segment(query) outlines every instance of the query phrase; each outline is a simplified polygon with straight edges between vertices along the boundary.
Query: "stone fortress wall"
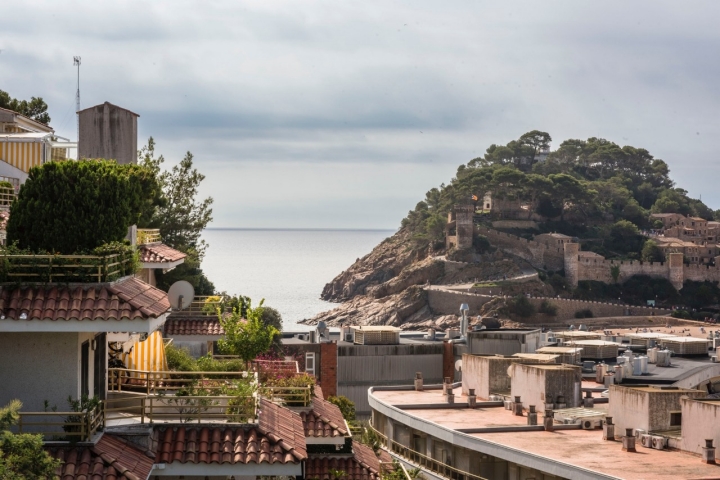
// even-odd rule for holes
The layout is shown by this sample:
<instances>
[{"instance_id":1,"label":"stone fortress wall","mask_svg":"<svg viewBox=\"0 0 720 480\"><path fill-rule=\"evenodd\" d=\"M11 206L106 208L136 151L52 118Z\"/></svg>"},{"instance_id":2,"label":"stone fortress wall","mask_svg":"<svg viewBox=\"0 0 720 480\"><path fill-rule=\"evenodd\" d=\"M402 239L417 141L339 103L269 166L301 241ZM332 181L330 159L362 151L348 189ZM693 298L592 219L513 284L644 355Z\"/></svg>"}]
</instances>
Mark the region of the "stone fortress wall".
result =
<instances>
[{"instance_id":1,"label":"stone fortress wall","mask_svg":"<svg viewBox=\"0 0 720 480\"><path fill-rule=\"evenodd\" d=\"M480 228L479 233L487 238L492 245L508 253L515 255L528 261L533 267L538 268L552 270L562 270L565 266L564 258L565 254L563 248L557 246L526 239L510 234L487 228Z\"/></svg>"},{"instance_id":2,"label":"stone fortress wall","mask_svg":"<svg viewBox=\"0 0 720 480\"><path fill-rule=\"evenodd\" d=\"M614 266L619 269L617 281L621 283L636 275L647 275L651 277L668 279L676 289L681 290L684 280L701 281L720 281L720 265L684 264L682 253L669 253L667 262L650 262L609 260L599 255L582 253L577 243L568 243L558 246L527 239L488 228L480 228L479 233L487 237L492 245L506 252L527 260L533 267L554 270L564 269L566 277L571 285L576 287L579 281L594 280L609 283L615 282L612 274Z\"/></svg>"}]
</instances>

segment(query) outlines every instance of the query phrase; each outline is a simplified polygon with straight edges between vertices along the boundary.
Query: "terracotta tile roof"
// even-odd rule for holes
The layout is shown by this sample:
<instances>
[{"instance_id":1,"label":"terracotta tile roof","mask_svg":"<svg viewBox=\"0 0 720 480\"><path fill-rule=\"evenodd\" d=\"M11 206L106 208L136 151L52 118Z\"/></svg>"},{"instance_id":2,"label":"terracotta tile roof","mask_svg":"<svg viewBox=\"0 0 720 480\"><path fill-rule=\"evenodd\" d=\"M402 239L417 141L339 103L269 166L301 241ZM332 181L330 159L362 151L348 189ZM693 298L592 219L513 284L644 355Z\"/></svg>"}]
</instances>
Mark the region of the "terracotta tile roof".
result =
<instances>
[{"instance_id":1,"label":"terracotta tile roof","mask_svg":"<svg viewBox=\"0 0 720 480\"><path fill-rule=\"evenodd\" d=\"M314 456L309 459L306 463L306 478L316 478L322 480L328 480L336 478L330 472L330 470L342 471L344 474L342 478L348 480L380 480L380 460L369 447L357 442L353 442L353 456L330 455ZM391 461L390 457L385 452L383 461Z\"/></svg>"},{"instance_id":2,"label":"terracotta tile roof","mask_svg":"<svg viewBox=\"0 0 720 480\"><path fill-rule=\"evenodd\" d=\"M303 423L305 436L318 438L323 437L343 437L348 435L348 431L339 407L322 398L314 397L313 402L312 410L305 412L299 412Z\"/></svg>"},{"instance_id":3,"label":"terracotta tile roof","mask_svg":"<svg viewBox=\"0 0 720 480\"><path fill-rule=\"evenodd\" d=\"M186 317L174 318L170 317L165 323L164 328L164 335L168 337L187 335L197 335L220 336L224 335L224 330L216 316L199 315L196 317Z\"/></svg>"},{"instance_id":4,"label":"terracotta tile roof","mask_svg":"<svg viewBox=\"0 0 720 480\"><path fill-rule=\"evenodd\" d=\"M315 397L322 399L324 399L324 395L322 389L319 385L316 384L314 387L314 393Z\"/></svg>"},{"instance_id":5,"label":"terracotta tile roof","mask_svg":"<svg viewBox=\"0 0 720 480\"><path fill-rule=\"evenodd\" d=\"M166 293L143 282L136 278L130 278L114 284L71 287L62 286L20 287L0 287L0 313L9 319L17 320L25 313L28 320L112 320L156 318L168 311L170 307Z\"/></svg>"},{"instance_id":6,"label":"terracotta tile roof","mask_svg":"<svg viewBox=\"0 0 720 480\"><path fill-rule=\"evenodd\" d=\"M47 449L51 456L59 459L63 462L57 472L60 480L144 480L148 478L153 465L153 460L140 450L121 439L105 434L95 446L68 447L55 447Z\"/></svg>"},{"instance_id":7,"label":"terracotta tile roof","mask_svg":"<svg viewBox=\"0 0 720 480\"><path fill-rule=\"evenodd\" d=\"M158 463L178 463L258 464L263 463L274 464L298 463L306 458L304 440L302 446L303 455L288 442L271 433L265 433L259 427L228 427L216 426L202 427L168 426L157 429L158 443L156 458Z\"/></svg>"},{"instance_id":8,"label":"terracotta tile roof","mask_svg":"<svg viewBox=\"0 0 720 480\"><path fill-rule=\"evenodd\" d=\"M153 243L151 244L145 244L137 246L141 262L146 263L166 263L173 262L184 259L187 255L186 254L161 243Z\"/></svg>"},{"instance_id":9,"label":"terracotta tile roof","mask_svg":"<svg viewBox=\"0 0 720 480\"><path fill-rule=\"evenodd\" d=\"M275 404L263 398L260 401L258 417L258 424L261 430L268 433L269 437L278 439L287 448L292 450L294 455L299 459L303 459L307 458L307 454L303 424L300 415L288 409Z\"/></svg>"}]
</instances>

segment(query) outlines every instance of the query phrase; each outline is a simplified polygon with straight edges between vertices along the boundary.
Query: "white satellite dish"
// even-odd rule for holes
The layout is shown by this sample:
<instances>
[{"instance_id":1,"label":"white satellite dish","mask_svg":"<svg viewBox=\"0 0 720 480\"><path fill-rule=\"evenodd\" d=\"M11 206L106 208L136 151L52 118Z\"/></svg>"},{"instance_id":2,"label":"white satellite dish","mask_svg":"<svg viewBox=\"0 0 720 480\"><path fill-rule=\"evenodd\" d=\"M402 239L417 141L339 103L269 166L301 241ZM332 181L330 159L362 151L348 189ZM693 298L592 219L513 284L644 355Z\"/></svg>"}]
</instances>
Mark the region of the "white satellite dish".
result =
<instances>
[{"instance_id":1,"label":"white satellite dish","mask_svg":"<svg viewBox=\"0 0 720 480\"><path fill-rule=\"evenodd\" d=\"M190 305L194 299L195 294L193 286L188 281L181 280L174 283L170 288L168 292L168 299L173 310L182 310L190 306Z\"/></svg>"},{"instance_id":2,"label":"white satellite dish","mask_svg":"<svg viewBox=\"0 0 720 480\"><path fill-rule=\"evenodd\" d=\"M455 362L455 370L456 370L460 372L462 371L462 360L460 359Z\"/></svg>"}]
</instances>

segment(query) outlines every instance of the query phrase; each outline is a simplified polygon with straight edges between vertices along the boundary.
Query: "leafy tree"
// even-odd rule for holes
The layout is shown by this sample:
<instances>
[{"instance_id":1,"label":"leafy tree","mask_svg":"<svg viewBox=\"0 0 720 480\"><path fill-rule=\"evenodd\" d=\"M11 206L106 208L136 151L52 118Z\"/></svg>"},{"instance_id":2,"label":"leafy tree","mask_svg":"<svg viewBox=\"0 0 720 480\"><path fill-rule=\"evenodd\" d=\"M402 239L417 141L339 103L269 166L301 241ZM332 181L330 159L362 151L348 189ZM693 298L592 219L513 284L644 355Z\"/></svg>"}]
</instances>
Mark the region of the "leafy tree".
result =
<instances>
[{"instance_id":1,"label":"leafy tree","mask_svg":"<svg viewBox=\"0 0 720 480\"><path fill-rule=\"evenodd\" d=\"M31 97L31 101L22 100L22 101L12 97L6 92L0 89L0 108L9 109L43 124L48 125L51 119L47 111L48 106L41 97Z\"/></svg>"},{"instance_id":2,"label":"leafy tree","mask_svg":"<svg viewBox=\"0 0 720 480\"><path fill-rule=\"evenodd\" d=\"M532 150L532 154L529 158L529 167L532 167L536 163L538 154L543 151L547 151L549 149L552 138L547 132L543 132L536 130L522 134L518 141L522 145L528 147Z\"/></svg>"},{"instance_id":3,"label":"leafy tree","mask_svg":"<svg viewBox=\"0 0 720 480\"><path fill-rule=\"evenodd\" d=\"M11 213L7 228L8 243L16 242L20 248L69 254L90 251L104 244L123 241L127 234L128 227L137 222L147 198L152 196L157 188L155 178L148 169L135 165L118 165L115 161L99 160L80 160L82 161L51 162L31 169L28 178L11 208Z\"/></svg>"},{"instance_id":4,"label":"leafy tree","mask_svg":"<svg viewBox=\"0 0 720 480\"><path fill-rule=\"evenodd\" d=\"M147 144L138 153L139 163L153 172L160 186L153 196L148 197L137 225L142 228L159 228L164 243L187 254L184 263L167 273L157 270L156 275L158 287L167 290L175 281L185 280L192 284L197 295L212 295L215 290L213 283L207 278L201 268L201 263L208 245L201 238L201 233L212 219L212 200L211 196L203 200L196 200L199 186L205 177L193 167L193 156L189 151L180 164L167 171L162 171L162 165L165 161L163 156L155 157L155 141L151 136Z\"/></svg>"},{"instance_id":5,"label":"leafy tree","mask_svg":"<svg viewBox=\"0 0 720 480\"><path fill-rule=\"evenodd\" d=\"M162 192L150 211L146 211L142 219L145 223L139 226L150 228L159 228L164 243L182 251L193 249L201 261L207 246L201 238L201 233L212 219L212 196L202 200L197 200L199 185L206 178L193 167L193 155L188 151L183 160L169 171L161 171L161 167L164 162L164 156L155 157L155 143L151 136L147 145L139 151L139 163L154 172Z\"/></svg>"},{"instance_id":6,"label":"leafy tree","mask_svg":"<svg viewBox=\"0 0 720 480\"><path fill-rule=\"evenodd\" d=\"M642 250L641 255L642 261L653 262L664 262L664 256L662 251L654 240L648 239L644 244Z\"/></svg>"},{"instance_id":7,"label":"leafy tree","mask_svg":"<svg viewBox=\"0 0 720 480\"><path fill-rule=\"evenodd\" d=\"M247 319L243 319L238 310L234 309L231 315L227 316L219 315L219 320L225 332L225 336L218 341L218 346L222 354L237 355L247 363L256 358L259 354L267 352L270 348L275 337L279 332L275 327L264 324L262 319L264 299L256 308L247 308Z\"/></svg>"},{"instance_id":8,"label":"leafy tree","mask_svg":"<svg viewBox=\"0 0 720 480\"><path fill-rule=\"evenodd\" d=\"M43 440L41 435L23 434L14 434L9 431L10 426L17 422L22 404L19 400L13 400L6 406L0 408L0 479L7 480L17 480L55 478L55 471L62 463L43 450Z\"/></svg>"}]
</instances>

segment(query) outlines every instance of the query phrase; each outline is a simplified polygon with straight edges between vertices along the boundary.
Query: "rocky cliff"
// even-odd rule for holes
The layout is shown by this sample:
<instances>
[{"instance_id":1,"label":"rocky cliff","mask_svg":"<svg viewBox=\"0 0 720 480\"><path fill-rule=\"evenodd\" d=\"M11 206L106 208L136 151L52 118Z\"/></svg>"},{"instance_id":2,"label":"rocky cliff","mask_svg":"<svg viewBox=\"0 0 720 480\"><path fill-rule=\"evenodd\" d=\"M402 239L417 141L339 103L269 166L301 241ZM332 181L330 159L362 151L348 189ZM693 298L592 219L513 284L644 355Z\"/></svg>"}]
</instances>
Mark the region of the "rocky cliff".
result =
<instances>
[{"instance_id":1,"label":"rocky cliff","mask_svg":"<svg viewBox=\"0 0 720 480\"><path fill-rule=\"evenodd\" d=\"M445 328L458 324L457 316L433 310L428 301L427 286L431 285L452 288L465 288L457 284L470 284L480 281L500 280L521 275L526 267L520 259L511 258L498 251L481 255L471 250L444 252L431 252L413 249L408 232L401 230L375 247L371 253L360 259L325 286L321 298L328 301L343 302L337 308L322 313L303 323L314 324L321 320L332 326L347 325L388 325L421 328Z\"/></svg>"}]
</instances>

